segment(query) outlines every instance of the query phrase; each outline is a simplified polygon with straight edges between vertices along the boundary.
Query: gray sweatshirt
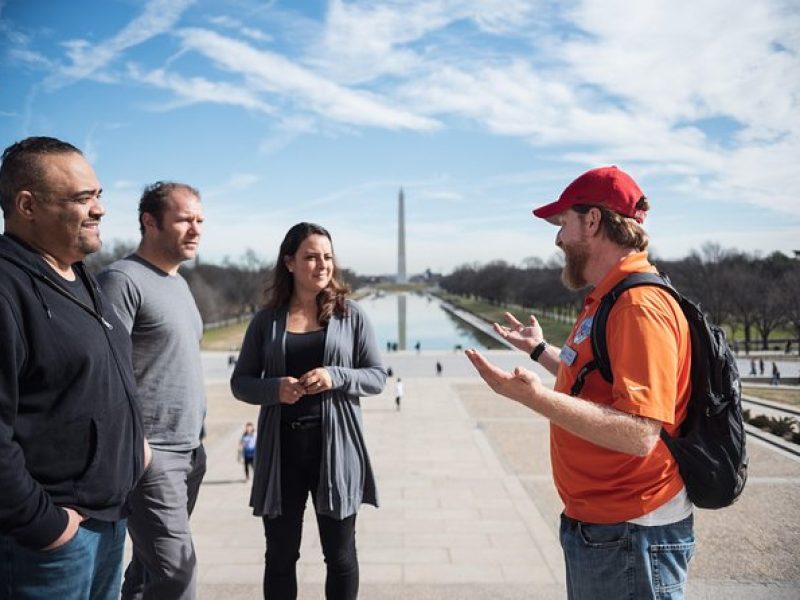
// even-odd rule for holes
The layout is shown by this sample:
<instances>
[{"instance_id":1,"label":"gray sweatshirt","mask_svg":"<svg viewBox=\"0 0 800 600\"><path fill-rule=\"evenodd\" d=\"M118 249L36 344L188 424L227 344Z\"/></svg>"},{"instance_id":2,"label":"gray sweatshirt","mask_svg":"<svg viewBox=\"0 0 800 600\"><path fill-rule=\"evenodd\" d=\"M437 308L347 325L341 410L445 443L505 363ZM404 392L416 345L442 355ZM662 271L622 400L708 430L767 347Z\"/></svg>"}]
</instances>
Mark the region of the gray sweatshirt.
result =
<instances>
[{"instance_id":1,"label":"gray sweatshirt","mask_svg":"<svg viewBox=\"0 0 800 600\"><path fill-rule=\"evenodd\" d=\"M131 335L133 346L133 363L145 433L151 446L160 450L187 451L200 445L200 434L206 409L206 404L200 350L200 342L203 332L202 320L187 283L180 274L170 275L134 254L107 266L98 276L98 281L122 322Z\"/></svg>"}]
</instances>

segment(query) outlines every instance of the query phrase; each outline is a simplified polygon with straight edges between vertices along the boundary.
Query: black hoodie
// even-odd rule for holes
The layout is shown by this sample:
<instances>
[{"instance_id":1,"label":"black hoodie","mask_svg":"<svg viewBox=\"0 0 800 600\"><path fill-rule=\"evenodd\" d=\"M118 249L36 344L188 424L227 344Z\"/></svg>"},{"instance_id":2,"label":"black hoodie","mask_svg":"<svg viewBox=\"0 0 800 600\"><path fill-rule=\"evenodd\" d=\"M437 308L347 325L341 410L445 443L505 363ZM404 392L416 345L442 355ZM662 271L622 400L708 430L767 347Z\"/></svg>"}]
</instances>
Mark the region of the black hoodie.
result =
<instances>
[{"instance_id":1,"label":"black hoodie","mask_svg":"<svg viewBox=\"0 0 800 600\"><path fill-rule=\"evenodd\" d=\"M83 515L113 522L124 516L125 499L143 471L143 429L136 401L136 386L131 364L131 339L109 305L105 307L99 288L80 262L72 267L85 283L92 299L93 307L73 296L39 254L9 235L0 235L0 534L13 536L19 544L38 549L51 544L66 528L67 516L59 507L72 507Z\"/></svg>"}]
</instances>

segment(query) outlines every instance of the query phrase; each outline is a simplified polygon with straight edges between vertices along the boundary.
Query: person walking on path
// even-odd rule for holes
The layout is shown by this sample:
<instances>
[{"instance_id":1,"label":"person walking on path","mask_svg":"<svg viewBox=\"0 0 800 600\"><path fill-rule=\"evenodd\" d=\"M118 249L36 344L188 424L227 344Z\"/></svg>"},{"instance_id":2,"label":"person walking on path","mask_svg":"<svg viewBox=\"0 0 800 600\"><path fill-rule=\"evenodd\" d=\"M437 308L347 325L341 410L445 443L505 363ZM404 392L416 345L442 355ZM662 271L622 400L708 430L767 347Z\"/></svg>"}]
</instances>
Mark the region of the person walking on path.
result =
<instances>
[{"instance_id":1,"label":"person walking on path","mask_svg":"<svg viewBox=\"0 0 800 600\"><path fill-rule=\"evenodd\" d=\"M203 327L201 317L186 280L177 272L180 265L196 255L204 220L199 191L184 183L158 182L145 188L139 204L141 240L136 252L110 265L97 276L133 342L133 362L147 437L153 449L152 465L130 497L131 512L128 528L133 545L132 559L125 573L122 594L124 600L138 598L168 600L196 598L196 556L189 522L206 468L206 456L200 439L206 407L200 349Z\"/></svg>"},{"instance_id":2,"label":"person walking on path","mask_svg":"<svg viewBox=\"0 0 800 600\"><path fill-rule=\"evenodd\" d=\"M438 361L437 361L435 366L436 370L436 374L437 376L441 376L443 369L442 364Z\"/></svg>"},{"instance_id":3,"label":"person walking on path","mask_svg":"<svg viewBox=\"0 0 800 600\"><path fill-rule=\"evenodd\" d=\"M678 304L667 291L651 286L635 287L621 294L607 320L607 342L614 382L609 384L596 370L588 375L578 397L569 394L582 368L592 359L591 323L602 297L629 273L656 271L646 258L647 235L641 226L650 206L634 179L614 166L586 172L568 186L557 201L534 210L534 214L560 227L555 241L566 257L562 280L572 290L591 286L576 324L560 351L545 342L543 330L533 315L526 326L507 312L508 327L494 326L498 333L557 377L554 390L545 388L537 374L519 366L510 374L493 365L474 349L466 354L486 382L496 392L522 403L550 420L551 459L554 481L565 507L561 517L560 537L565 559L568 596L572 599L684 597L689 562L694 552L693 510L675 461L660 435L662 427L674 437L685 418L691 383L691 348L688 324Z\"/></svg>"},{"instance_id":4,"label":"person walking on path","mask_svg":"<svg viewBox=\"0 0 800 600\"><path fill-rule=\"evenodd\" d=\"M778 386L780 383L780 377L781 377L779 369L776 362L772 361L772 370L771 385Z\"/></svg>"},{"instance_id":5,"label":"person walking on path","mask_svg":"<svg viewBox=\"0 0 800 600\"><path fill-rule=\"evenodd\" d=\"M396 410L400 412L403 393L403 384L401 378L398 377L396 383L396 389L395 398Z\"/></svg>"},{"instance_id":6,"label":"person walking on path","mask_svg":"<svg viewBox=\"0 0 800 600\"><path fill-rule=\"evenodd\" d=\"M101 186L94 171L77 147L52 137L30 137L9 146L3 153L0 168L0 203L4 219L4 233L0 238L0 483L0 598L41 600L83 598L110 600L118 598L125 539L125 500L151 460L136 399L130 339L82 261L101 247L99 223L106 212L101 202Z\"/></svg>"},{"instance_id":7,"label":"person walking on path","mask_svg":"<svg viewBox=\"0 0 800 600\"><path fill-rule=\"evenodd\" d=\"M239 443L239 455L241 456L244 467L245 479L247 483L250 479L250 471L253 466L256 447L256 433L252 422L247 422Z\"/></svg>"},{"instance_id":8,"label":"person walking on path","mask_svg":"<svg viewBox=\"0 0 800 600\"><path fill-rule=\"evenodd\" d=\"M264 597L273 600L295 599L297 595L296 565L299 555L304 510L309 492L314 506L327 571L325 593L328 600L353 600L358 596L359 572L355 541L355 526L358 507L363 503L378 505L376 485L362 430L360 396L380 394L387 379L372 326L359 305L346 297L350 290L337 280L337 271L330 233L319 225L300 222L288 231L279 249L265 308L258 312L249 325L231 381L232 393L237 399L260 406L255 468L250 504L263 521L267 545L264 576Z\"/></svg>"}]
</instances>

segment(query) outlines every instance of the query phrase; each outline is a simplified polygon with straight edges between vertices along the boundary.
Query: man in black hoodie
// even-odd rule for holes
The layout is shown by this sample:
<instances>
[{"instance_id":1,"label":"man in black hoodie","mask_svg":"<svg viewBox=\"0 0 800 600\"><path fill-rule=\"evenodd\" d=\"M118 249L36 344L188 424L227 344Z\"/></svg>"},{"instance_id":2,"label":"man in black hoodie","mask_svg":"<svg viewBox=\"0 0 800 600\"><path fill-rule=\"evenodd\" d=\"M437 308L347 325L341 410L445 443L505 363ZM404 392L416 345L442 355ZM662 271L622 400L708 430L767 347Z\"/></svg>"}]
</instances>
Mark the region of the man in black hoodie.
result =
<instances>
[{"instance_id":1,"label":"man in black hoodie","mask_svg":"<svg viewBox=\"0 0 800 600\"><path fill-rule=\"evenodd\" d=\"M118 598L125 536L125 500L143 471L149 455L136 402L129 336L80 261L100 248L99 223L105 211L100 201L101 187L91 166L76 147L53 138L35 137L17 142L4 151L0 168L0 199L5 227L0 244L0 491L0 599L90 598L107 600Z\"/></svg>"}]
</instances>

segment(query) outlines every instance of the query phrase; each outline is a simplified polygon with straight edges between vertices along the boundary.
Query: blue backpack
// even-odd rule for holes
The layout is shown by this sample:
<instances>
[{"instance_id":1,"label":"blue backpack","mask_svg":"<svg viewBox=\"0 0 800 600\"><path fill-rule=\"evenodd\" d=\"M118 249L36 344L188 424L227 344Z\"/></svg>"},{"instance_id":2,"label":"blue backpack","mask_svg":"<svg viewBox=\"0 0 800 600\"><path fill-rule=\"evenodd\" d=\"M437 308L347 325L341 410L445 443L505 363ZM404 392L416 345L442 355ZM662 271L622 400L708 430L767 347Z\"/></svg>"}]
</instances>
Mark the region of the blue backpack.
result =
<instances>
[{"instance_id":1,"label":"blue backpack","mask_svg":"<svg viewBox=\"0 0 800 600\"><path fill-rule=\"evenodd\" d=\"M746 449L741 404L741 383L735 358L729 347L722 329L710 322L698 305L684 297L674 288L666 275L651 273L634 273L627 276L602 298L591 325L591 340L594 358L582 367L570 392L575 397L582 388L587 374L596 369L606 381L613 382L613 375L607 349L606 330L608 316L616 300L630 288L645 285L656 286L667 291L675 298L687 319L691 336L692 367L691 372L691 392L686 415L678 436L673 438L662 428L660 434L676 461L689 498L698 508L716 509L730 506L742 493L747 477L748 459Z\"/></svg>"}]
</instances>

